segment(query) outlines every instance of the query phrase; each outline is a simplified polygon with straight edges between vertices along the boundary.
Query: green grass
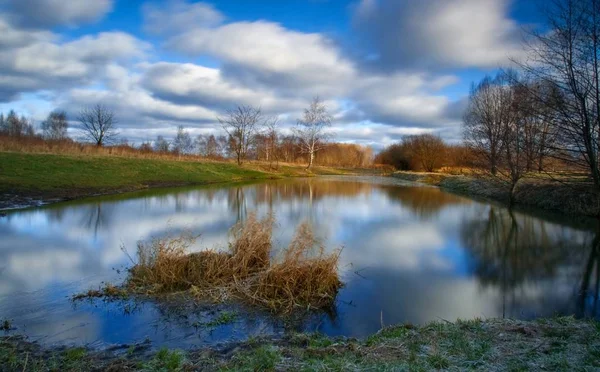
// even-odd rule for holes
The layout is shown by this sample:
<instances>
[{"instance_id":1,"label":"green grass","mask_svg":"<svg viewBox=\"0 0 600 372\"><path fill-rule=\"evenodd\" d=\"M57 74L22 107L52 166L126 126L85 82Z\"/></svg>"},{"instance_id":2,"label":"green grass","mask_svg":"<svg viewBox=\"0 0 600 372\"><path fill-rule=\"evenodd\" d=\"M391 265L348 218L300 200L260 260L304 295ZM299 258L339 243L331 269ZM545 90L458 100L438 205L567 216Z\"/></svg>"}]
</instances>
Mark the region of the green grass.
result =
<instances>
[{"instance_id":1,"label":"green grass","mask_svg":"<svg viewBox=\"0 0 600 372\"><path fill-rule=\"evenodd\" d=\"M378 170L362 169L354 170L316 166L307 172L302 164L283 164L276 168L260 162L249 162L240 166L230 162L208 162L190 160L162 159L145 159L115 156L83 155L66 155L31 153L0 152L0 206L3 206L2 194L16 196L26 198L30 197L43 200L56 199L72 199L101 194L113 194L121 192L146 189L150 187L166 187L269 179L273 178L326 175L375 174ZM4 202L8 208L14 200L12 197L9 202Z\"/></svg>"},{"instance_id":2,"label":"green grass","mask_svg":"<svg viewBox=\"0 0 600 372\"><path fill-rule=\"evenodd\" d=\"M103 191L125 188L138 189L153 185L196 184L266 178L272 177L271 174L238 166L230 163L203 163L199 162L100 156L75 156L44 154L12 153L0 153L0 191L35 192L54 192L59 193L69 190L92 190Z\"/></svg>"},{"instance_id":3,"label":"green grass","mask_svg":"<svg viewBox=\"0 0 600 372\"><path fill-rule=\"evenodd\" d=\"M215 350L205 349L183 351L163 349L148 353L136 353L134 349L124 354L110 356L103 352L78 348L62 350L44 350L38 345L17 337L0 338L0 371L76 371L99 370L162 371L204 370L215 371L261 371L284 370L311 371L363 371L494 370L519 371L537 370L581 371L596 370L600 367L600 332L597 322L563 317L530 322L498 319L433 323L423 326L399 326L387 327L365 340L333 338L318 334L295 334L282 340L262 339L234 345L233 351L221 353Z\"/></svg>"}]
</instances>

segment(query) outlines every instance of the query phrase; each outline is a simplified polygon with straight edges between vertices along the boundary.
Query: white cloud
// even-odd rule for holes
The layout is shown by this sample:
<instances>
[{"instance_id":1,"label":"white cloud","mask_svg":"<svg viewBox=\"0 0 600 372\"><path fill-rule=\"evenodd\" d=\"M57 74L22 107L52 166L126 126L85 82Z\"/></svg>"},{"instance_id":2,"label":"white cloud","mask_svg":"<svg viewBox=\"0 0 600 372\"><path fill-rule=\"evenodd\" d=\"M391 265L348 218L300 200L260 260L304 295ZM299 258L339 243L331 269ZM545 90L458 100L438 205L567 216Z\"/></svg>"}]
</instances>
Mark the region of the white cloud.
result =
<instances>
[{"instance_id":1,"label":"white cloud","mask_svg":"<svg viewBox=\"0 0 600 372\"><path fill-rule=\"evenodd\" d=\"M151 33L157 34L181 32L194 27L201 27L214 26L223 22L226 17L210 4L200 2L196 3L191 3L181 0L170 0L163 3L148 3L143 6L144 23L144 29Z\"/></svg>"},{"instance_id":2,"label":"white cloud","mask_svg":"<svg viewBox=\"0 0 600 372\"><path fill-rule=\"evenodd\" d=\"M329 39L318 33L303 33L287 29L277 23L262 21L255 22L239 22L227 24L216 28L196 28L170 39L167 45L172 48L191 55L209 55L220 59L224 67L224 73L231 77L248 84L270 85L275 84L308 93L308 98L317 92L323 95L338 93L343 90L348 80L355 78L355 70L351 62L344 58L338 49Z\"/></svg>"},{"instance_id":3,"label":"white cloud","mask_svg":"<svg viewBox=\"0 0 600 372\"><path fill-rule=\"evenodd\" d=\"M443 93L442 89L457 83L456 75L405 71L393 71L365 68L325 34L303 32L289 29L278 23L266 21L224 23L225 17L211 5L173 0L165 5L156 3L143 6L146 30L166 39L164 46L193 60L189 62L178 62L179 54L171 62L161 61L161 52L148 43L122 32L107 32L64 41L57 34L12 26L0 19L0 45L5 44L9 51L0 55L0 101L13 102L23 93L47 93L54 105L67 110L73 116L85 105L101 102L115 110L122 132L135 141L159 134L170 135L178 124L182 124L198 131L217 131L216 116L225 109L241 104L260 106L266 114L281 115L284 133L293 125L311 98L318 95L326 101L336 120L332 131L340 141L371 144L378 148L398 139L404 134L443 130L447 133L456 133L462 106ZM362 2L356 17L367 19L381 4ZM210 66L204 64L205 58L211 62Z\"/></svg>"},{"instance_id":4,"label":"white cloud","mask_svg":"<svg viewBox=\"0 0 600 372\"><path fill-rule=\"evenodd\" d=\"M4 31L0 37L0 44L4 46L4 51L0 55L0 101L6 101L13 100L21 93L45 90L60 90L74 86L84 86L102 80L108 66L121 63L126 63L134 59L144 58L151 47L148 43L142 41L128 34L120 32L105 32L94 35L88 35L67 42L61 41L60 37L50 32L27 30L12 26L4 19L0 18L0 30Z\"/></svg>"},{"instance_id":5,"label":"white cloud","mask_svg":"<svg viewBox=\"0 0 600 372\"><path fill-rule=\"evenodd\" d=\"M260 106L263 110L283 112L291 110L300 110L304 102L277 96L275 89L257 89L226 79L222 74L221 70L188 63L171 63L162 62L148 65L144 74L142 85L158 97L181 104L194 104L217 109L230 108L236 105L249 105Z\"/></svg>"}]
</instances>

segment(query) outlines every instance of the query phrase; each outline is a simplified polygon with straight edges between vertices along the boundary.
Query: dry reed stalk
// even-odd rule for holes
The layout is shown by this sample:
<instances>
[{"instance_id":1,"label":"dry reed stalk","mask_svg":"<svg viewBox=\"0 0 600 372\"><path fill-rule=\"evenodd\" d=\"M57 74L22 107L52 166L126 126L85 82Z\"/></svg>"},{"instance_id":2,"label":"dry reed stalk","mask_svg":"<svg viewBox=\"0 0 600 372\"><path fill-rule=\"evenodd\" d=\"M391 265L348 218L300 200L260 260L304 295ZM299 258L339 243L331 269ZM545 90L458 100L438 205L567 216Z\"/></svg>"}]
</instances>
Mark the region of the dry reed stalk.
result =
<instances>
[{"instance_id":1,"label":"dry reed stalk","mask_svg":"<svg viewBox=\"0 0 600 372\"><path fill-rule=\"evenodd\" d=\"M271 261L272 244L271 240L274 221L272 216L259 220L255 214L250 214L245 222L236 224L231 230L232 241L227 252L219 252L211 250L194 253L186 253L196 237L186 234L176 238L156 239L149 244L139 243L138 248L138 263L130 271L130 276L126 286L133 292L158 293L186 290L196 296L214 301L241 300L266 307L274 311L286 313L296 309L316 309L329 307L333 304L338 291L342 285L337 272L340 250L326 255L321 241L315 237L309 224L301 224L288 248L281 253L280 257Z\"/></svg>"}]
</instances>

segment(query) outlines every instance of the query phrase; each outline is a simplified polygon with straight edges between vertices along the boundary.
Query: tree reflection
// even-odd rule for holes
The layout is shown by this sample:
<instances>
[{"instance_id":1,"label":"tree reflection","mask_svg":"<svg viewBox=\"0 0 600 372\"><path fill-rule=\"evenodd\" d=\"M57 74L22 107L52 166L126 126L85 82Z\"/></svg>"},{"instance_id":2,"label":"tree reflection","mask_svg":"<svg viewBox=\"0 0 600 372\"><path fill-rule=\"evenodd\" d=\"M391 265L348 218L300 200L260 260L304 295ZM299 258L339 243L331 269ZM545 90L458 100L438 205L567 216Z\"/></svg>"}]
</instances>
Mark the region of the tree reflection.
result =
<instances>
[{"instance_id":1,"label":"tree reflection","mask_svg":"<svg viewBox=\"0 0 600 372\"><path fill-rule=\"evenodd\" d=\"M584 239L584 243L574 238L575 233L571 229L551 223L507 209L490 206L486 217L463 224L461 235L464 245L472 256L471 267L474 273L483 285L498 288L502 295L503 315L506 315L506 309L509 302L514 306L518 300L517 295L518 289L523 289L526 284L539 283L544 280L555 280L578 266L584 261L582 244L590 244L588 239ZM584 272L581 293L588 293L582 288L588 288L593 269L597 266L598 236L596 232L589 262ZM597 303L597 288L595 292ZM549 296L553 294L542 294Z\"/></svg>"},{"instance_id":2,"label":"tree reflection","mask_svg":"<svg viewBox=\"0 0 600 372\"><path fill-rule=\"evenodd\" d=\"M99 229L107 224L108 218L106 208L109 207L105 204L98 201L97 203L84 206L84 213L82 219L81 219L83 227L93 232L94 238L97 238L98 233Z\"/></svg>"},{"instance_id":3,"label":"tree reflection","mask_svg":"<svg viewBox=\"0 0 600 372\"><path fill-rule=\"evenodd\" d=\"M577 307L576 314L578 317L591 316L598 316L598 307L600 291L600 234L597 232L590 246L590 252L583 272L580 286L577 298ZM585 310L589 307L589 312Z\"/></svg>"},{"instance_id":4,"label":"tree reflection","mask_svg":"<svg viewBox=\"0 0 600 372\"><path fill-rule=\"evenodd\" d=\"M236 222L244 221L247 216L247 211L248 209L246 196L245 191L243 187L230 187L228 190L229 196L228 194L229 205L231 209L236 215Z\"/></svg>"},{"instance_id":5,"label":"tree reflection","mask_svg":"<svg viewBox=\"0 0 600 372\"><path fill-rule=\"evenodd\" d=\"M424 219L430 218L437 215L443 209L452 205L465 204L471 202L467 199L443 192L436 188L430 187L408 187L386 186L381 187L392 200L400 202L402 206L406 207L418 217Z\"/></svg>"}]
</instances>

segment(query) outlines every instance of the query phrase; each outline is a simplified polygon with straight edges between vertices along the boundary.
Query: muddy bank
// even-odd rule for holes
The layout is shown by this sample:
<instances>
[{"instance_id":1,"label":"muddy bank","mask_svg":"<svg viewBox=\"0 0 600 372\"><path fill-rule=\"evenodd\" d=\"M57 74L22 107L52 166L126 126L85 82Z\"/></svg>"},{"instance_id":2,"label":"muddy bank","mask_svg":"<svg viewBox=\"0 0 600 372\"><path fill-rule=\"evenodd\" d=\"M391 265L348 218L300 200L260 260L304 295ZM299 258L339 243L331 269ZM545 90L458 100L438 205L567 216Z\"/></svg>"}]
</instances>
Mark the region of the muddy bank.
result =
<instances>
[{"instance_id":1,"label":"muddy bank","mask_svg":"<svg viewBox=\"0 0 600 372\"><path fill-rule=\"evenodd\" d=\"M600 213L600 201L591 188L583 185L567 184L540 179L523 179L517 185L515 192L515 205L577 216L597 217ZM489 200L507 204L509 200L509 191L508 186L492 179L433 173L397 172L392 176L403 180L437 186L446 191L459 195L467 196L476 199Z\"/></svg>"},{"instance_id":2,"label":"muddy bank","mask_svg":"<svg viewBox=\"0 0 600 372\"><path fill-rule=\"evenodd\" d=\"M257 338L241 343L224 344L216 347L185 350L157 349L147 342L129 345L117 345L101 350L94 350L83 347L72 348L68 347L43 348L36 343L19 336L6 336L0 339L0 364L5 371L29 371L46 370L79 371L164 370L173 371L254 370L433 370L591 370L600 369L600 324L595 321L576 320L569 317L528 321L496 319L449 322L442 321L421 326L405 325L386 327L366 339L331 338L318 334L292 334L282 339Z\"/></svg>"}]
</instances>

